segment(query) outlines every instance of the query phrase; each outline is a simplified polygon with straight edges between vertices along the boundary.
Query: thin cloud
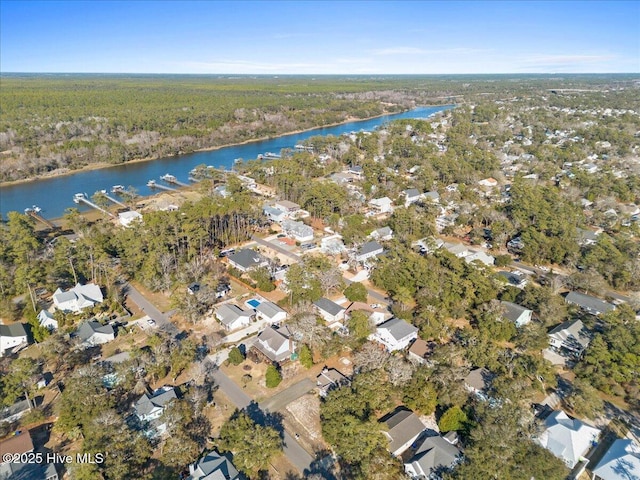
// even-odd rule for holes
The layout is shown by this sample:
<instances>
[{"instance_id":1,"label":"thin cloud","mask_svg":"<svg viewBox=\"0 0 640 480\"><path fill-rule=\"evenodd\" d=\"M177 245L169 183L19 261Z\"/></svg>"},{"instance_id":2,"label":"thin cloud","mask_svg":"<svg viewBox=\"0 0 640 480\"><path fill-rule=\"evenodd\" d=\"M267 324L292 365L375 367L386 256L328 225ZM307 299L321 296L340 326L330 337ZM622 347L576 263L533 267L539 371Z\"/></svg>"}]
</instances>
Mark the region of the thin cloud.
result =
<instances>
[{"instance_id":1,"label":"thin cloud","mask_svg":"<svg viewBox=\"0 0 640 480\"><path fill-rule=\"evenodd\" d=\"M483 52L487 52L487 50L477 49L464 47L460 47L440 49L426 49L415 47L400 46L402 47L393 47L374 50L371 52L375 55L381 56L410 55L461 55L478 53Z\"/></svg>"},{"instance_id":2,"label":"thin cloud","mask_svg":"<svg viewBox=\"0 0 640 480\"><path fill-rule=\"evenodd\" d=\"M584 64L591 64L610 61L617 57L614 55L574 55L553 54L549 55L534 55L522 60L523 63L531 65L551 65Z\"/></svg>"}]
</instances>

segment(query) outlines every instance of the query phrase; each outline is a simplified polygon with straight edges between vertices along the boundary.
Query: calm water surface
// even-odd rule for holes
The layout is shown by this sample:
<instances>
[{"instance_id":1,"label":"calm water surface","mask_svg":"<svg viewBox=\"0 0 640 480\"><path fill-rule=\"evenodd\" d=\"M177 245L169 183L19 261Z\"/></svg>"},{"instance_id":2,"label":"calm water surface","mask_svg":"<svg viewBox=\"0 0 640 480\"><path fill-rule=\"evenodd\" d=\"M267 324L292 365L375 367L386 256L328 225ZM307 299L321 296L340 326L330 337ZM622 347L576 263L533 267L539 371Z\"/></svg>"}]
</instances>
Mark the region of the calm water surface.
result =
<instances>
[{"instance_id":1,"label":"calm water surface","mask_svg":"<svg viewBox=\"0 0 640 480\"><path fill-rule=\"evenodd\" d=\"M388 115L374 119L350 122L336 126L320 128L297 134L284 135L273 139L253 142L242 145L225 147L215 150L163 158L151 161L125 164L103 169L81 172L70 175L38 180L17 185L0 187L0 211L4 219L7 212L12 211L23 212L25 208L36 205L42 208L42 215L48 218L60 218L68 207L77 207L83 212L89 207L74 204L72 199L75 193L83 192L91 196L97 191L104 189L110 190L113 185L133 186L142 197L158 193L145 185L151 178L162 184L158 177L167 173L174 175L180 181L188 183L189 172L195 167L202 164L209 165L219 168L230 169L237 158L248 160L255 159L260 154L271 152L279 154L282 149L292 147L310 137L320 135L340 135L347 132L364 130L369 131L392 120L407 118L426 118L441 111L454 107L450 106L422 107L406 112Z\"/></svg>"}]
</instances>

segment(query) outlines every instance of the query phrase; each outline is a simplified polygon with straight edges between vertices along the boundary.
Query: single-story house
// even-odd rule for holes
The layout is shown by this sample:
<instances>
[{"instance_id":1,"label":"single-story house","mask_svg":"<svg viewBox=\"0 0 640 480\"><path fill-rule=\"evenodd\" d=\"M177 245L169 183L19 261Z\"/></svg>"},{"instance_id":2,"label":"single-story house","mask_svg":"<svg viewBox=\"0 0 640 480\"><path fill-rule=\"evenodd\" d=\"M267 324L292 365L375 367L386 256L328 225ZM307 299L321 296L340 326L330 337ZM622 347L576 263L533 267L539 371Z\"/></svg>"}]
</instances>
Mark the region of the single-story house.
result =
<instances>
[{"instance_id":1,"label":"single-story house","mask_svg":"<svg viewBox=\"0 0 640 480\"><path fill-rule=\"evenodd\" d=\"M258 252L250 249L242 249L231 255L227 256L230 265L235 268L243 272L246 272L250 270L268 266L268 260Z\"/></svg>"},{"instance_id":2,"label":"single-story house","mask_svg":"<svg viewBox=\"0 0 640 480\"><path fill-rule=\"evenodd\" d=\"M520 272L499 271L495 275L504 279L510 285L522 289L527 285L528 281L528 277Z\"/></svg>"},{"instance_id":3,"label":"single-story house","mask_svg":"<svg viewBox=\"0 0 640 480\"><path fill-rule=\"evenodd\" d=\"M288 214L296 213L301 208L299 204L286 200L279 200L274 203L273 207Z\"/></svg>"},{"instance_id":4,"label":"single-story house","mask_svg":"<svg viewBox=\"0 0 640 480\"><path fill-rule=\"evenodd\" d=\"M299 242L307 242L312 241L314 237L314 233L313 228L307 225L302 222L290 220L287 219L282 221L281 225L284 233L293 238Z\"/></svg>"},{"instance_id":5,"label":"single-story house","mask_svg":"<svg viewBox=\"0 0 640 480\"><path fill-rule=\"evenodd\" d=\"M357 165L355 166L351 166L348 168L347 173L349 173L358 177L359 178L364 174L362 166Z\"/></svg>"},{"instance_id":6,"label":"single-story house","mask_svg":"<svg viewBox=\"0 0 640 480\"><path fill-rule=\"evenodd\" d=\"M470 253L464 257L466 263L470 264L475 261L479 261L485 265L490 266L494 265L495 261L494 257L480 250L477 251L469 250Z\"/></svg>"},{"instance_id":7,"label":"single-story house","mask_svg":"<svg viewBox=\"0 0 640 480\"><path fill-rule=\"evenodd\" d=\"M29 479L56 480L59 478L54 464L46 462L46 458L44 462L8 462L0 459L0 478L4 480L25 480ZM20 455L30 453L34 451L34 446L30 433L27 429L26 431L19 431L0 443L0 453L5 454Z\"/></svg>"},{"instance_id":8,"label":"single-story house","mask_svg":"<svg viewBox=\"0 0 640 480\"><path fill-rule=\"evenodd\" d=\"M474 394L481 399L487 399L490 388L495 375L485 368L477 368L470 371L464 381L465 387L469 392Z\"/></svg>"},{"instance_id":9,"label":"single-story house","mask_svg":"<svg viewBox=\"0 0 640 480\"><path fill-rule=\"evenodd\" d=\"M266 217L275 222L279 223L283 221L287 217L287 213L274 207L270 206L264 206L263 211Z\"/></svg>"},{"instance_id":10,"label":"single-story house","mask_svg":"<svg viewBox=\"0 0 640 480\"><path fill-rule=\"evenodd\" d=\"M601 431L594 427L588 426L579 420L568 417L564 411L558 410L549 415L545 421L545 429L537 439L538 443L564 462L568 468L572 469L587 453L596 443L600 435Z\"/></svg>"},{"instance_id":11,"label":"single-story house","mask_svg":"<svg viewBox=\"0 0 640 480\"><path fill-rule=\"evenodd\" d=\"M393 211L392 203L393 203L391 199L387 197L380 197L382 198L373 199L369 201L369 206L376 210L379 213L389 213Z\"/></svg>"},{"instance_id":12,"label":"single-story house","mask_svg":"<svg viewBox=\"0 0 640 480\"><path fill-rule=\"evenodd\" d=\"M142 424L142 428L148 436L153 437L161 435L166 431L166 423L161 420L162 415L169 403L178 398L174 387L164 386L151 393L145 393L133 406L135 415Z\"/></svg>"},{"instance_id":13,"label":"single-story house","mask_svg":"<svg viewBox=\"0 0 640 480\"><path fill-rule=\"evenodd\" d=\"M272 362L280 362L289 359L294 352L294 344L293 340L289 335L285 335L282 330L269 326L262 331L258 336L253 346Z\"/></svg>"},{"instance_id":14,"label":"single-story house","mask_svg":"<svg viewBox=\"0 0 640 480\"><path fill-rule=\"evenodd\" d=\"M239 480L240 478L238 471L229 458L214 451L210 451L196 463L189 465L189 475L186 480Z\"/></svg>"},{"instance_id":15,"label":"single-story house","mask_svg":"<svg viewBox=\"0 0 640 480\"><path fill-rule=\"evenodd\" d=\"M8 325L0 325L0 357L4 355L5 353L28 343L27 333L22 323L15 323Z\"/></svg>"},{"instance_id":16,"label":"single-story house","mask_svg":"<svg viewBox=\"0 0 640 480\"><path fill-rule=\"evenodd\" d=\"M59 287L54 293L53 300L56 309L66 312L80 313L83 309L92 307L96 304L103 302L103 296L100 287L93 283L82 285L79 283L64 293Z\"/></svg>"},{"instance_id":17,"label":"single-story house","mask_svg":"<svg viewBox=\"0 0 640 480\"><path fill-rule=\"evenodd\" d=\"M446 242L442 245L445 249L458 258L462 258L466 257L472 253L465 245L458 243L454 243Z\"/></svg>"},{"instance_id":18,"label":"single-story house","mask_svg":"<svg viewBox=\"0 0 640 480\"><path fill-rule=\"evenodd\" d=\"M602 233L602 229L599 229L596 231L588 229L584 229L578 228L577 231L577 241L579 245L584 247L587 246L591 246L596 244L598 240L598 236Z\"/></svg>"},{"instance_id":19,"label":"single-story house","mask_svg":"<svg viewBox=\"0 0 640 480\"><path fill-rule=\"evenodd\" d=\"M264 301L259 304L256 308L256 315L258 319L267 321L271 324L278 324L283 321L287 319L287 312L274 303L268 301Z\"/></svg>"},{"instance_id":20,"label":"single-story house","mask_svg":"<svg viewBox=\"0 0 640 480\"><path fill-rule=\"evenodd\" d=\"M90 320L82 323L76 332L75 335L80 339L83 346L88 347L99 345L115 340L115 333L111 325L104 325L94 320Z\"/></svg>"},{"instance_id":21,"label":"single-story house","mask_svg":"<svg viewBox=\"0 0 640 480\"><path fill-rule=\"evenodd\" d=\"M346 251L346 248L342 239L341 235L333 235L331 236L322 238L320 242L320 248L323 253L332 255L336 255Z\"/></svg>"},{"instance_id":22,"label":"single-story house","mask_svg":"<svg viewBox=\"0 0 640 480\"><path fill-rule=\"evenodd\" d=\"M352 312L357 311L361 311L365 313L369 316L369 320L375 325L383 323L388 315L387 311L379 307L375 308L371 307L369 304L361 302L351 302L347 307L345 311L345 318L350 318Z\"/></svg>"},{"instance_id":23,"label":"single-story house","mask_svg":"<svg viewBox=\"0 0 640 480\"><path fill-rule=\"evenodd\" d=\"M40 325L52 331L57 330L58 328L58 322L51 313L47 310L41 310L37 317Z\"/></svg>"},{"instance_id":24,"label":"single-story house","mask_svg":"<svg viewBox=\"0 0 640 480\"><path fill-rule=\"evenodd\" d=\"M412 204L418 202L424 198L424 193L422 193L418 190L414 188L404 190L403 194L405 198L405 208Z\"/></svg>"},{"instance_id":25,"label":"single-story house","mask_svg":"<svg viewBox=\"0 0 640 480\"><path fill-rule=\"evenodd\" d=\"M548 334L550 346L558 350L565 350L576 356L580 356L587 347L590 342L591 336L580 319L566 321L552 329Z\"/></svg>"},{"instance_id":26,"label":"single-story house","mask_svg":"<svg viewBox=\"0 0 640 480\"><path fill-rule=\"evenodd\" d=\"M381 423L386 424L387 430L383 432L390 442L389 449L392 455L399 456L412 445L412 444L426 428L424 424L417 415L410 410L404 408L400 408L381 419Z\"/></svg>"},{"instance_id":27,"label":"single-story house","mask_svg":"<svg viewBox=\"0 0 640 480\"><path fill-rule=\"evenodd\" d=\"M432 354L436 346L435 342L428 342L418 337L410 346L408 352L408 356L409 360L413 361L420 364L427 364L428 362L427 358Z\"/></svg>"},{"instance_id":28,"label":"single-story house","mask_svg":"<svg viewBox=\"0 0 640 480\"><path fill-rule=\"evenodd\" d=\"M318 312L327 323L330 326L337 322L343 321L345 317L345 308L328 299L323 297L318 300L313 302Z\"/></svg>"},{"instance_id":29,"label":"single-story house","mask_svg":"<svg viewBox=\"0 0 640 480\"><path fill-rule=\"evenodd\" d=\"M579 306L582 310L595 316L615 310L616 306L592 296L572 291L567 294L565 298L565 302Z\"/></svg>"},{"instance_id":30,"label":"single-story house","mask_svg":"<svg viewBox=\"0 0 640 480\"><path fill-rule=\"evenodd\" d=\"M21 400L7 407L0 409L0 423L7 422L11 423L19 419L33 408L31 402L27 399Z\"/></svg>"},{"instance_id":31,"label":"single-story house","mask_svg":"<svg viewBox=\"0 0 640 480\"><path fill-rule=\"evenodd\" d=\"M316 384L318 387L320 396L325 397L331 389L350 384L350 380L336 369L324 367L321 373L316 378Z\"/></svg>"},{"instance_id":32,"label":"single-story house","mask_svg":"<svg viewBox=\"0 0 640 480\"><path fill-rule=\"evenodd\" d=\"M240 328L245 327L250 325L252 316L254 315L252 311L246 311L234 304L223 304L216 309L216 317L223 325L226 330L234 330Z\"/></svg>"},{"instance_id":33,"label":"single-story house","mask_svg":"<svg viewBox=\"0 0 640 480\"><path fill-rule=\"evenodd\" d=\"M435 191L429 191L424 194L424 198L434 203L438 203L440 198L439 192Z\"/></svg>"},{"instance_id":34,"label":"single-story house","mask_svg":"<svg viewBox=\"0 0 640 480\"><path fill-rule=\"evenodd\" d=\"M514 323L517 327L521 327L527 324L531 321L533 312L526 308L511 302L502 301L501 303L504 309L503 317L509 320Z\"/></svg>"},{"instance_id":35,"label":"single-story house","mask_svg":"<svg viewBox=\"0 0 640 480\"><path fill-rule=\"evenodd\" d=\"M432 478L432 474L438 475L444 470L452 467L456 465L461 457L461 453L459 449L441 436L428 436L420 443L413 456L404 465L405 471L412 479L417 480Z\"/></svg>"},{"instance_id":36,"label":"single-story house","mask_svg":"<svg viewBox=\"0 0 640 480\"><path fill-rule=\"evenodd\" d=\"M231 291L231 286L228 284L224 283L220 283L216 288L216 298L219 299L224 297L228 295Z\"/></svg>"},{"instance_id":37,"label":"single-story house","mask_svg":"<svg viewBox=\"0 0 640 480\"><path fill-rule=\"evenodd\" d=\"M143 217L140 213L136 211L130 210L131 211L122 212L118 214L118 220L121 225L128 228L132 224L136 222L142 222Z\"/></svg>"},{"instance_id":38,"label":"single-story house","mask_svg":"<svg viewBox=\"0 0 640 480\"><path fill-rule=\"evenodd\" d=\"M632 440L627 438L615 440L593 470L593 480L621 480L638 479L640 474L640 446Z\"/></svg>"},{"instance_id":39,"label":"single-story house","mask_svg":"<svg viewBox=\"0 0 640 480\"><path fill-rule=\"evenodd\" d=\"M389 352L394 351L401 350L407 347L412 341L417 339L418 328L408 323L404 320L397 318L393 318L377 326L376 332L370 335L370 339L384 345Z\"/></svg>"},{"instance_id":40,"label":"single-story house","mask_svg":"<svg viewBox=\"0 0 640 480\"><path fill-rule=\"evenodd\" d=\"M387 226L374 230L369 236L369 237L374 239L377 240L383 241L390 240L393 238L393 232L391 228Z\"/></svg>"},{"instance_id":41,"label":"single-story house","mask_svg":"<svg viewBox=\"0 0 640 480\"><path fill-rule=\"evenodd\" d=\"M363 262L369 259L377 256L383 253L384 249L378 242L374 241L370 241L363 244L358 250L356 254L356 261Z\"/></svg>"}]
</instances>

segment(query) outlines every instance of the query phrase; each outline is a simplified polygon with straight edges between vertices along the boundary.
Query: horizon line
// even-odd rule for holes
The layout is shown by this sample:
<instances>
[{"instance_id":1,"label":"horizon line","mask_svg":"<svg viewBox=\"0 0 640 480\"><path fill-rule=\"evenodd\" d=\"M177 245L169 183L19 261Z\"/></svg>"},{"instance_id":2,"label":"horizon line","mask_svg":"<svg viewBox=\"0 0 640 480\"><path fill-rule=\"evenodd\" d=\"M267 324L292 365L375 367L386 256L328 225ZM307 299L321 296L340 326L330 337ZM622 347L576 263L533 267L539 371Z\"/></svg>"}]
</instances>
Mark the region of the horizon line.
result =
<instances>
[{"instance_id":1,"label":"horizon line","mask_svg":"<svg viewBox=\"0 0 640 480\"><path fill-rule=\"evenodd\" d=\"M440 76L447 75L454 76L477 75L589 75L640 75L640 71L634 72L617 71L605 72L503 72L481 73L472 72L458 73L233 73L213 72L209 73L195 72L102 72L93 71L91 72L75 71L0 71L0 75L19 75L23 74L38 75L73 75L77 74L90 75L185 75L199 76L208 75L259 76L263 77L284 76Z\"/></svg>"}]
</instances>

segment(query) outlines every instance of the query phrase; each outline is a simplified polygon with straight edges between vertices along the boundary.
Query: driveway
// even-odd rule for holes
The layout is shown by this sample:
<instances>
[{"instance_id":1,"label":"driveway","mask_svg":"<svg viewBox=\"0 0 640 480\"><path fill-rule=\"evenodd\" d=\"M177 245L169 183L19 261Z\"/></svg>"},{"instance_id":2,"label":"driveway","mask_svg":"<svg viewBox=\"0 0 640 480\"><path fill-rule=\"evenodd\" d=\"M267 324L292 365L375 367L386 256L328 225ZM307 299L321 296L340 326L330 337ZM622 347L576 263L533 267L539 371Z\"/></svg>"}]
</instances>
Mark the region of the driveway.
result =
<instances>
[{"instance_id":1,"label":"driveway","mask_svg":"<svg viewBox=\"0 0 640 480\"><path fill-rule=\"evenodd\" d=\"M124 291L128 298L134 302L146 315L156 321L156 327L165 331L174 336L178 334L179 332L178 328L169 320L169 315L161 312L138 291L134 286L127 282L124 287Z\"/></svg>"},{"instance_id":2,"label":"driveway","mask_svg":"<svg viewBox=\"0 0 640 480\"><path fill-rule=\"evenodd\" d=\"M260 403L260 407L265 411L274 412L284 409L288 404L299 398L314 388L315 384L310 379L306 378L282 391L268 399Z\"/></svg>"},{"instance_id":3,"label":"driveway","mask_svg":"<svg viewBox=\"0 0 640 480\"><path fill-rule=\"evenodd\" d=\"M291 258L298 262L302 259L299 255L295 254L280 246L276 244L278 243L268 241L257 236L253 234L252 240L259 244Z\"/></svg>"}]
</instances>

